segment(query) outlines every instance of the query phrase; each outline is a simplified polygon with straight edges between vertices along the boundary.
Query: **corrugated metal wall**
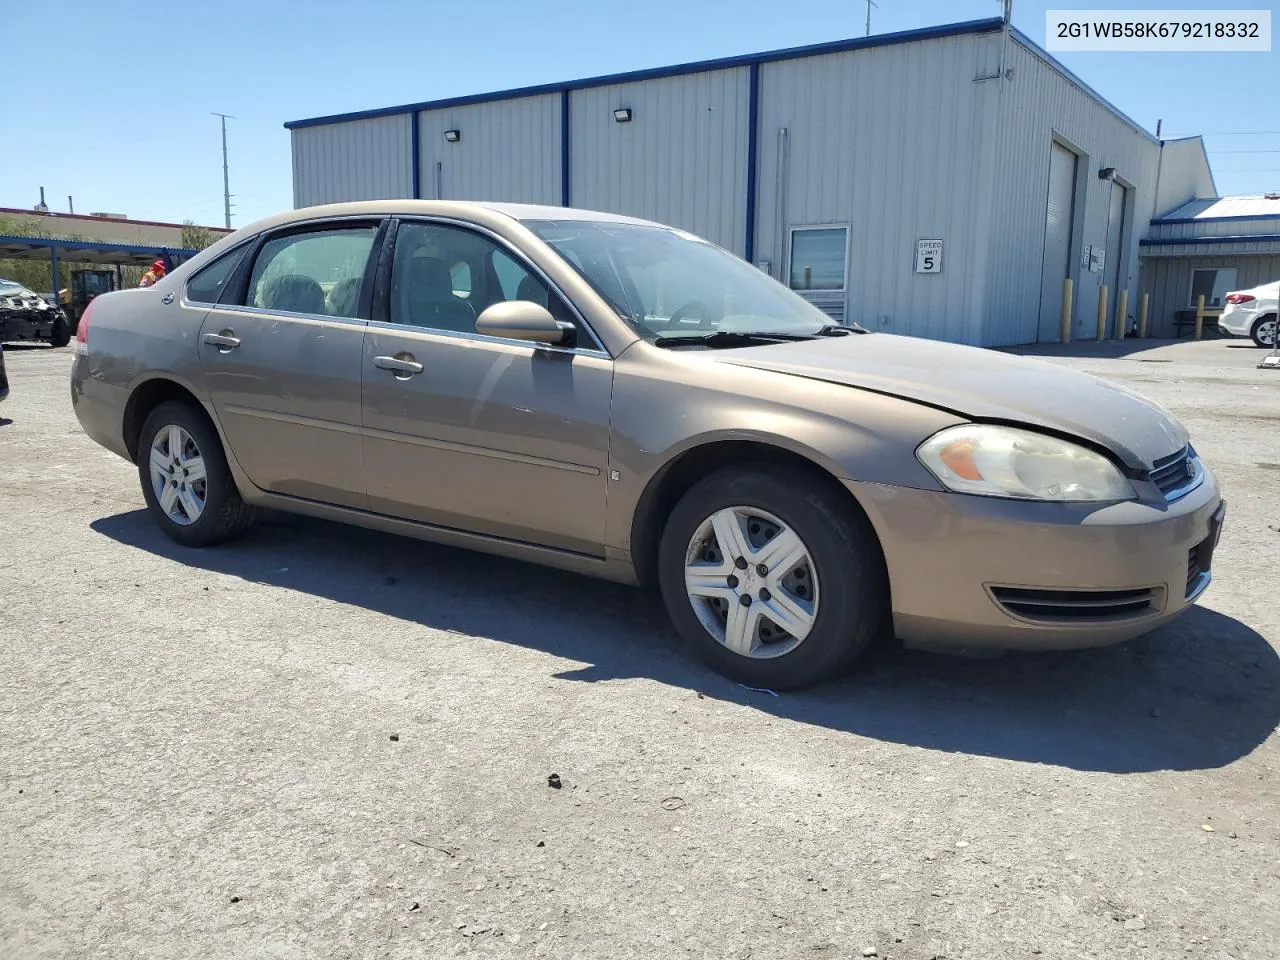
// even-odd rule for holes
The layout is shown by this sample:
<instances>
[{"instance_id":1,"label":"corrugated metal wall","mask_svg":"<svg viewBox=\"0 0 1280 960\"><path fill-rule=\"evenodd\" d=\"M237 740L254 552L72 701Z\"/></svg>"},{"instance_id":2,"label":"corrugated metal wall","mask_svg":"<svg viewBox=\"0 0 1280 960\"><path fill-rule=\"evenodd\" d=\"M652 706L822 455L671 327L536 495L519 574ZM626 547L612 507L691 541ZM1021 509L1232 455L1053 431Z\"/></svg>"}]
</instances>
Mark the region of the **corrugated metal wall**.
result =
<instances>
[{"instance_id":1,"label":"corrugated metal wall","mask_svg":"<svg viewBox=\"0 0 1280 960\"><path fill-rule=\"evenodd\" d=\"M965 322L978 314L972 282L978 255L973 238L981 203L976 191L988 92L972 80L983 70L989 37L964 36L763 64L760 69L759 148L756 261L768 260L774 278L786 278L788 227L827 224L850 225L846 316L874 330L956 341L975 339ZM913 266L917 239L944 239L943 274L916 275Z\"/></svg>"},{"instance_id":2,"label":"corrugated metal wall","mask_svg":"<svg viewBox=\"0 0 1280 960\"><path fill-rule=\"evenodd\" d=\"M1137 243L1151 220L1159 154L1158 143L1109 110L1057 68L1017 40L1009 42L1007 67L1013 71L1004 88L996 148L996 185L983 310L983 342L988 345L1009 345L1036 342L1039 324L1046 202L1051 151L1055 136L1080 155L1076 200L1077 227L1072 249L1075 291L1074 336L1095 336L1099 289L1113 273L1114 258L1119 255L1122 284L1130 290L1130 314L1136 314L1139 260ZM1080 268L1084 245L1106 246L1112 185L1098 178L1098 170L1110 166L1134 188L1129 193L1121 250L1105 250L1105 269L1095 272ZM1109 313L1114 313L1119 291L1109 289Z\"/></svg>"},{"instance_id":3,"label":"corrugated metal wall","mask_svg":"<svg viewBox=\"0 0 1280 960\"><path fill-rule=\"evenodd\" d=\"M420 194L425 199L462 199L538 203L559 205L561 201L560 146L561 100L559 93L425 111L420 114ZM461 138L453 144L444 140L444 130L458 129ZM440 165L437 183L436 163Z\"/></svg>"},{"instance_id":4,"label":"corrugated metal wall","mask_svg":"<svg viewBox=\"0 0 1280 960\"><path fill-rule=\"evenodd\" d=\"M682 227L742 255L744 251L749 70L743 67L696 74L576 90L570 98L570 205L637 216ZM613 110L630 106L634 118L629 122L615 122Z\"/></svg>"},{"instance_id":5,"label":"corrugated metal wall","mask_svg":"<svg viewBox=\"0 0 1280 960\"><path fill-rule=\"evenodd\" d=\"M1151 295L1149 319L1149 337L1171 337L1175 335L1175 312L1190 308L1192 273L1195 269L1222 267L1234 267L1237 271L1236 289L1247 289L1280 279L1280 254L1266 256L1160 257L1143 260L1142 287Z\"/></svg>"},{"instance_id":6,"label":"corrugated metal wall","mask_svg":"<svg viewBox=\"0 0 1280 960\"><path fill-rule=\"evenodd\" d=\"M411 123L409 114L292 129L294 207L344 201L403 198L412 196Z\"/></svg>"},{"instance_id":7,"label":"corrugated metal wall","mask_svg":"<svg viewBox=\"0 0 1280 960\"><path fill-rule=\"evenodd\" d=\"M1153 207L1153 216L1163 216L1192 200L1214 197L1216 190L1201 137L1165 141L1159 163L1159 191Z\"/></svg>"}]
</instances>

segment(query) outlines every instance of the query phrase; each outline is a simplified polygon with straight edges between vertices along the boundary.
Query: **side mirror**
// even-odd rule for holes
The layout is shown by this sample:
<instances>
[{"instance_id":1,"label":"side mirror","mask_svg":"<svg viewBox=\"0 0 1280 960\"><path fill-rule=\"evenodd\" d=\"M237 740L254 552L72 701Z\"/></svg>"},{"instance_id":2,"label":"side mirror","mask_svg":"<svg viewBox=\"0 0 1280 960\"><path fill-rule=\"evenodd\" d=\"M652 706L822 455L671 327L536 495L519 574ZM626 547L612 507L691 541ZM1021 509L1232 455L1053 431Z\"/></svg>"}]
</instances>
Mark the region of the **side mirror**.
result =
<instances>
[{"instance_id":1,"label":"side mirror","mask_svg":"<svg viewBox=\"0 0 1280 960\"><path fill-rule=\"evenodd\" d=\"M572 325L555 320L546 308L534 302L517 300L497 303L486 308L476 320L475 331L481 335L530 341L542 344L564 346L571 342L575 329Z\"/></svg>"}]
</instances>

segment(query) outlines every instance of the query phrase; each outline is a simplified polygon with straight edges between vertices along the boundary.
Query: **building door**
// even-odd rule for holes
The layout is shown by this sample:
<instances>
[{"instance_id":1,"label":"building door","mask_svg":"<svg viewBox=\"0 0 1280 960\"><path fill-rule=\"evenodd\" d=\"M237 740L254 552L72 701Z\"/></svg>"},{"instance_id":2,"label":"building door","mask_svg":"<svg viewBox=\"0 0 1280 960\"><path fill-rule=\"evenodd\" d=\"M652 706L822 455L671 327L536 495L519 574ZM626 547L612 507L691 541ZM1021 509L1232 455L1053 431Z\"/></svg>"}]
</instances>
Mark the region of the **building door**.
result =
<instances>
[{"instance_id":1,"label":"building door","mask_svg":"<svg viewBox=\"0 0 1280 960\"><path fill-rule=\"evenodd\" d=\"M1061 337L1062 298L1064 281L1070 276L1071 258L1071 241L1075 216L1075 188L1077 173L1077 156L1056 142L1052 144L1049 172L1039 322L1039 340L1043 342L1056 341Z\"/></svg>"},{"instance_id":2,"label":"building door","mask_svg":"<svg viewBox=\"0 0 1280 960\"><path fill-rule=\"evenodd\" d=\"M1110 185L1110 191L1104 281L1108 287L1108 336L1119 337L1124 329L1126 318L1119 316L1119 304L1121 288L1127 278L1121 274L1121 267L1125 226L1124 222L1127 188L1113 180Z\"/></svg>"}]
</instances>

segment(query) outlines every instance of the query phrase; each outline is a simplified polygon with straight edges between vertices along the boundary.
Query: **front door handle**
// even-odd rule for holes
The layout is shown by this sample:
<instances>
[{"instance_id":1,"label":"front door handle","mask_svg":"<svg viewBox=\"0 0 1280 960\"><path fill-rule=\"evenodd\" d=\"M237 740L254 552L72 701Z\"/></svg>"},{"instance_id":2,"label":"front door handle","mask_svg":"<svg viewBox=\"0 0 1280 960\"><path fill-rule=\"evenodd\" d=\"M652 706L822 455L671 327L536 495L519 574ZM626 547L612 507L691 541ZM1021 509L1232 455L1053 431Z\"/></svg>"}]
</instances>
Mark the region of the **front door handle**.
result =
<instances>
[{"instance_id":1,"label":"front door handle","mask_svg":"<svg viewBox=\"0 0 1280 960\"><path fill-rule=\"evenodd\" d=\"M233 349L237 348L241 343L240 339L234 336L233 331L229 330L224 330L219 333L209 333L203 335L202 340L205 344L211 345L217 347L220 353L226 353Z\"/></svg>"},{"instance_id":2,"label":"front door handle","mask_svg":"<svg viewBox=\"0 0 1280 960\"><path fill-rule=\"evenodd\" d=\"M397 378L403 380L423 372L424 367L414 359L412 354L403 353L395 356L377 356L373 358L374 365L379 368L393 372Z\"/></svg>"}]
</instances>

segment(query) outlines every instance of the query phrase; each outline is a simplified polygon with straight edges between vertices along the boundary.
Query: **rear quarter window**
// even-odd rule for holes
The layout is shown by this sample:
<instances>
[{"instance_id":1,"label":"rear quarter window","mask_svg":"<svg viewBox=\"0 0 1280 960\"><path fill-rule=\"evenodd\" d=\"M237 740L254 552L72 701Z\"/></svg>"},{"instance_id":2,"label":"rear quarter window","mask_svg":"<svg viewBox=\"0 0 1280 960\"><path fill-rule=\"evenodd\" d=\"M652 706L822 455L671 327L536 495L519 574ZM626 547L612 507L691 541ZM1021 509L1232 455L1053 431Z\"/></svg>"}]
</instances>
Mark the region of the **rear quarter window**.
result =
<instances>
[{"instance_id":1,"label":"rear quarter window","mask_svg":"<svg viewBox=\"0 0 1280 960\"><path fill-rule=\"evenodd\" d=\"M241 246L224 254L197 272L188 280L186 288L186 299L191 302L213 304L217 304L228 282L245 251L246 246Z\"/></svg>"}]
</instances>

